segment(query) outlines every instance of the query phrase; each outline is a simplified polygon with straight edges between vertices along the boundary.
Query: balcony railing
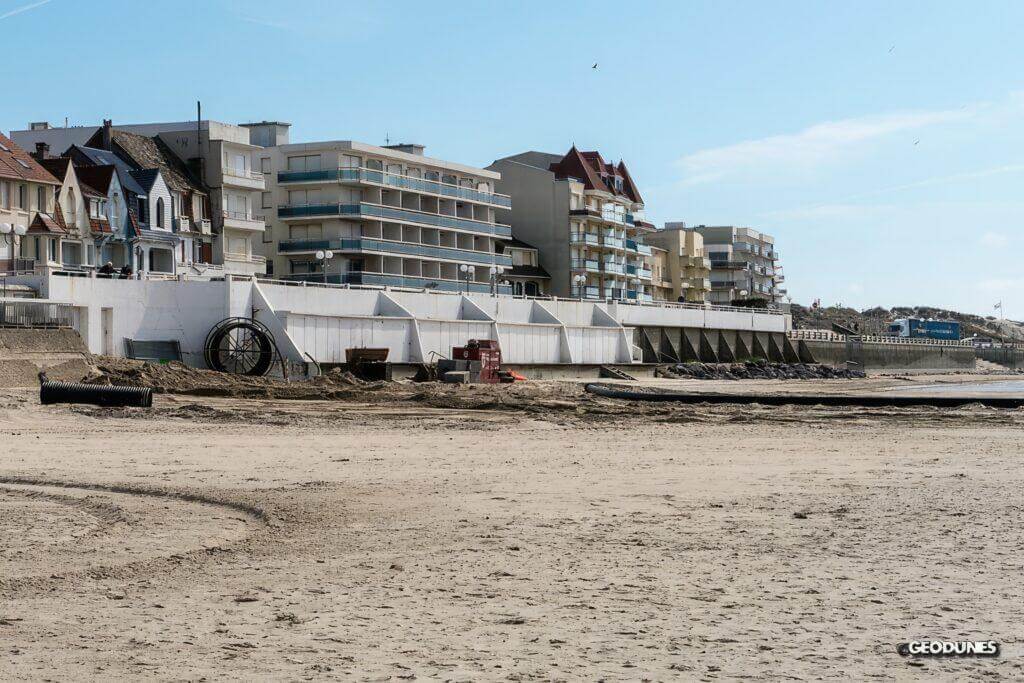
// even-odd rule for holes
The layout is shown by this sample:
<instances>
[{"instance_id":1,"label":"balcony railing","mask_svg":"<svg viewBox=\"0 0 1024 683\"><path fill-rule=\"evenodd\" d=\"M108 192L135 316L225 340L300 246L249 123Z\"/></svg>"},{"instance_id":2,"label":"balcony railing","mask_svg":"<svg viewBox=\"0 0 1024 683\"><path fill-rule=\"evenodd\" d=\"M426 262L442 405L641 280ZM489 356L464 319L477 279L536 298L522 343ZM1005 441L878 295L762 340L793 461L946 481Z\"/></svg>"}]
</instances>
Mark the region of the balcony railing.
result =
<instances>
[{"instance_id":1,"label":"balcony railing","mask_svg":"<svg viewBox=\"0 0 1024 683\"><path fill-rule=\"evenodd\" d=\"M605 261L601 263L601 269L605 272L615 274L624 274L624 268L623 264L612 262Z\"/></svg>"},{"instance_id":2,"label":"balcony railing","mask_svg":"<svg viewBox=\"0 0 1024 683\"><path fill-rule=\"evenodd\" d=\"M282 253L310 252L320 250L354 251L387 254L394 254L451 260L459 262L467 262L512 267L511 255L462 249L376 239L372 238L353 239L325 240L292 239L279 241L278 251Z\"/></svg>"},{"instance_id":3,"label":"balcony railing","mask_svg":"<svg viewBox=\"0 0 1024 683\"><path fill-rule=\"evenodd\" d=\"M635 240L625 239L625 247L627 250L636 252L640 254L649 256L652 254L651 247L645 244L638 243Z\"/></svg>"},{"instance_id":4,"label":"balcony railing","mask_svg":"<svg viewBox=\"0 0 1024 683\"><path fill-rule=\"evenodd\" d=\"M362 182L415 191L435 194L446 197L486 203L505 208L511 208L511 198L507 195L483 191L452 184L400 175L378 170L362 168L340 168L336 169L311 171L287 171L278 173L278 183L321 182Z\"/></svg>"},{"instance_id":5,"label":"balcony railing","mask_svg":"<svg viewBox=\"0 0 1024 683\"><path fill-rule=\"evenodd\" d=\"M278 217L283 218L304 218L338 216L421 224L428 226L455 229L502 237L511 237L511 226L443 215L365 203L353 204L282 205L278 207Z\"/></svg>"},{"instance_id":6,"label":"balcony railing","mask_svg":"<svg viewBox=\"0 0 1024 683\"><path fill-rule=\"evenodd\" d=\"M641 268L637 270L638 277L642 279L652 279L652 273L651 269Z\"/></svg>"},{"instance_id":7,"label":"balcony railing","mask_svg":"<svg viewBox=\"0 0 1024 683\"><path fill-rule=\"evenodd\" d=\"M590 259L571 259L571 269L576 270L583 270L595 272L599 272L601 270L599 261Z\"/></svg>"},{"instance_id":8,"label":"balcony railing","mask_svg":"<svg viewBox=\"0 0 1024 683\"><path fill-rule=\"evenodd\" d=\"M55 328L69 328L74 326L74 308L69 304L44 302L27 300L23 301L6 300L0 302L0 327Z\"/></svg>"},{"instance_id":9,"label":"balcony railing","mask_svg":"<svg viewBox=\"0 0 1024 683\"><path fill-rule=\"evenodd\" d=\"M247 169L241 169L225 165L222 168L222 174L229 176L248 179L256 181L260 181L264 180L264 174L260 172Z\"/></svg>"},{"instance_id":10,"label":"balcony railing","mask_svg":"<svg viewBox=\"0 0 1024 683\"><path fill-rule=\"evenodd\" d=\"M607 247L620 249L624 248L624 240L621 238L605 235L607 236L602 236L601 241L602 245Z\"/></svg>"},{"instance_id":11,"label":"balcony railing","mask_svg":"<svg viewBox=\"0 0 1024 683\"><path fill-rule=\"evenodd\" d=\"M594 245L599 245L600 241L598 234L576 232L572 232L570 235L570 243L582 243Z\"/></svg>"},{"instance_id":12,"label":"balcony railing","mask_svg":"<svg viewBox=\"0 0 1024 683\"><path fill-rule=\"evenodd\" d=\"M571 288L571 295L576 298L582 298L597 299L601 298L600 288L595 286L586 286L582 288L576 286Z\"/></svg>"},{"instance_id":13,"label":"balcony railing","mask_svg":"<svg viewBox=\"0 0 1024 683\"><path fill-rule=\"evenodd\" d=\"M253 222L262 222L263 218L252 215L246 212L223 210L222 214L223 217L229 219Z\"/></svg>"},{"instance_id":14,"label":"balcony railing","mask_svg":"<svg viewBox=\"0 0 1024 683\"><path fill-rule=\"evenodd\" d=\"M402 287L437 291L458 292L491 293L493 289L491 283L470 282L437 278L366 272L362 271L351 271L346 273L325 275L321 273L295 274L286 276L285 280L303 280L308 282L359 285ZM512 286L496 284L497 294L512 294Z\"/></svg>"},{"instance_id":15,"label":"balcony railing","mask_svg":"<svg viewBox=\"0 0 1024 683\"><path fill-rule=\"evenodd\" d=\"M748 262L733 260L710 260L710 267L715 269L744 270L749 266Z\"/></svg>"},{"instance_id":16,"label":"balcony railing","mask_svg":"<svg viewBox=\"0 0 1024 683\"><path fill-rule=\"evenodd\" d=\"M635 275L637 272L637 266L628 263L625 267L625 273L628 275Z\"/></svg>"},{"instance_id":17,"label":"balcony railing","mask_svg":"<svg viewBox=\"0 0 1024 683\"><path fill-rule=\"evenodd\" d=\"M0 259L0 273L26 273L34 271L36 263L35 259L17 257L10 259Z\"/></svg>"}]
</instances>

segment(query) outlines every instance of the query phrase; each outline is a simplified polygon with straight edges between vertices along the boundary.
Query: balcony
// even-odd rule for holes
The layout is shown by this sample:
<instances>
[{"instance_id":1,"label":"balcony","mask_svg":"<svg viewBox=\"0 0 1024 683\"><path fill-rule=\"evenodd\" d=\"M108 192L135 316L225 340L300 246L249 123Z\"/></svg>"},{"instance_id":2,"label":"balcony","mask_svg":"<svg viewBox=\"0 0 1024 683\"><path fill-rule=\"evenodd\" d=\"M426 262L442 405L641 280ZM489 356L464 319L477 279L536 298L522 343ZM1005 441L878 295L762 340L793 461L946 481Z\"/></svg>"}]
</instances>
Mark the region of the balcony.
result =
<instances>
[{"instance_id":1,"label":"balcony","mask_svg":"<svg viewBox=\"0 0 1024 683\"><path fill-rule=\"evenodd\" d=\"M636 275L638 269L636 265L626 264L625 269L625 273L628 275Z\"/></svg>"},{"instance_id":2,"label":"balcony","mask_svg":"<svg viewBox=\"0 0 1024 683\"><path fill-rule=\"evenodd\" d=\"M266 185L264 174L250 169L237 168L225 165L222 168L222 180L224 185L253 190L264 190Z\"/></svg>"},{"instance_id":3,"label":"balcony","mask_svg":"<svg viewBox=\"0 0 1024 683\"><path fill-rule=\"evenodd\" d=\"M579 271L600 272L601 270L599 261L588 259L571 259L571 269Z\"/></svg>"},{"instance_id":4,"label":"balcony","mask_svg":"<svg viewBox=\"0 0 1024 683\"><path fill-rule=\"evenodd\" d=\"M597 246L600 242L599 236L597 234L576 232L572 232L570 235L570 243L588 244Z\"/></svg>"},{"instance_id":5,"label":"balcony","mask_svg":"<svg viewBox=\"0 0 1024 683\"><path fill-rule=\"evenodd\" d=\"M367 184L390 187L487 204L502 208L511 208L511 198L507 195L488 192L456 185L406 176L365 168L339 168L330 170L308 171L290 171L278 173L278 182L282 184L311 183L346 183Z\"/></svg>"},{"instance_id":6,"label":"balcony","mask_svg":"<svg viewBox=\"0 0 1024 683\"><path fill-rule=\"evenodd\" d=\"M730 281L710 281L710 289L722 290L723 289L732 289L738 287L739 283L736 281L728 280Z\"/></svg>"},{"instance_id":7,"label":"balcony","mask_svg":"<svg viewBox=\"0 0 1024 683\"><path fill-rule=\"evenodd\" d=\"M635 240L627 239L625 241L625 247L628 251L632 251L644 255L648 256L652 255L651 247L647 245L639 243Z\"/></svg>"},{"instance_id":8,"label":"balcony","mask_svg":"<svg viewBox=\"0 0 1024 683\"><path fill-rule=\"evenodd\" d=\"M266 261L265 257L258 255L250 255L225 252L224 255L223 272L228 274L243 275L262 275L266 273Z\"/></svg>"},{"instance_id":9,"label":"balcony","mask_svg":"<svg viewBox=\"0 0 1024 683\"><path fill-rule=\"evenodd\" d=\"M617 274L621 275L624 274L624 265L622 264L609 261L605 261L601 263L601 270L606 273Z\"/></svg>"},{"instance_id":10,"label":"balcony","mask_svg":"<svg viewBox=\"0 0 1024 683\"><path fill-rule=\"evenodd\" d=\"M645 268L641 268L637 270L637 274L640 279L644 279L651 280L652 278L652 270Z\"/></svg>"},{"instance_id":11,"label":"balcony","mask_svg":"<svg viewBox=\"0 0 1024 683\"><path fill-rule=\"evenodd\" d=\"M733 260L710 260L710 267L714 269L729 270L745 270L748 266L748 262Z\"/></svg>"},{"instance_id":12,"label":"balcony","mask_svg":"<svg viewBox=\"0 0 1024 683\"><path fill-rule=\"evenodd\" d=\"M244 212L232 211L222 211L222 222L224 228L260 232L265 231L265 224L263 219L252 216Z\"/></svg>"},{"instance_id":13,"label":"balcony","mask_svg":"<svg viewBox=\"0 0 1024 683\"><path fill-rule=\"evenodd\" d=\"M278 253L310 253L320 250L331 250L343 252L376 253L388 255L417 256L432 259L440 259L458 262L512 267L511 255L499 254L462 249L376 239L372 238L359 238L357 239L319 240L306 240L296 239L282 240L278 245Z\"/></svg>"},{"instance_id":14,"label":"balcony","mask_svg":"<svg viewBox=\"0 0 1024 683\"><path fill-rule=\"evenodd\" d=\"M191 232L191 223L189 218L185 216L181 216L172 218L172 225L174 232L186 233Z\"/></svg>"},{"instance_id":15,"label":"balcony","mask_svg":"<svg viewBox=\"0 0 1024 683\"><path fill-rule=\"evenodd\" d=\"M193 219L192 223L194 228L198 227L200 234L205 235L210 235L212 232L211 225L211 221L208 219Z\"/></svg>"},{"instance_id":16,"label":"balcony","mask_svg":"<svg viewBox=\"0 0 1024 683\"><path fill-rule=\"evenodd\" d=\"M601 297L600 288L595 286L586 286L581 289L580 287L571 287L571 296L578 298L595 299L600 299Z\"/></svg>"},{"instance_id":17,"label":"balcony","mask_svg":"<svg viewBox=\"0 0 1024 683\"><path fill-rule=\"evenodd\" d=\"M278 217L284 220L300 220L312 218L325 218L336 217L355 220L365 219L382 220L426 226L452 229L500 237L511 237L511 226L443 215L366 203L351 204L282 205L278 207Z\"/></svg>"},{"instance_id":18,"label":"balcony","mask_svg":"<svg viewBox=\"0 0 1024 683\"><path fill-rule=\"evenodd\" d=\"M608 235L604 235L601 239L602 245L608 248L619 249L624 249L624 239Z\"/></svg>"},{"instance_id":19,"label":"balcony","mask_svg":"<svg viewBox=\"0 0 1024 683\"><path fill-rule=\"evenodd\" d=\"M490 283L471 282L390 274L355 271L345 273L335 274L311 273L291 275L283 278L289 280L303 280L308 282L359 285L400 287L438 291L459 292L488 293L493 291ZM499 294L512 294L512 287L498 284L496 287Z\"/></svg>"}]
</instances>

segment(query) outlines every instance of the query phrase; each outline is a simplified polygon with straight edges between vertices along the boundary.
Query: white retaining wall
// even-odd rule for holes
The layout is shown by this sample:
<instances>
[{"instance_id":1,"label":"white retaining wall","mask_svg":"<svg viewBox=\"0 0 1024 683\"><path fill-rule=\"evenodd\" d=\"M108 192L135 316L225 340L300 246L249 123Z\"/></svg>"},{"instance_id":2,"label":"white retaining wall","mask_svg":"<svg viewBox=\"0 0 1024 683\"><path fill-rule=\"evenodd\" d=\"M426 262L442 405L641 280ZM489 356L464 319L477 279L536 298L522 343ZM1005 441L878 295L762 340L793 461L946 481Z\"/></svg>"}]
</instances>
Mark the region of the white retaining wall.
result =
<instances>
[{"instance_id":1,"label":"white retaining wall","mask_svg":"<svg viewBox=\"0 0 1024 683\"><path fill-rule=\"evenodd\" d=\"M505 362L520 364L584 364L629 363L640 357L632 342L634 325L783 332L789 329L789 316L736 310L679 306L642 306L572 300L532 300L502 296L311 286L232 278L219 281L187 280L119 280L51 275L31 280L45 299L73 304L79 312L79 329L91 352L124 355L124 338L140 340L179 340L187 364L203 365L203 344L210 329L223 318L234 316L253 317L270 327L284 356L297 362L344 363L347 347L387 347L391 362L429 362L472 339L498 339Z\"/></svg>"}]
</instances>

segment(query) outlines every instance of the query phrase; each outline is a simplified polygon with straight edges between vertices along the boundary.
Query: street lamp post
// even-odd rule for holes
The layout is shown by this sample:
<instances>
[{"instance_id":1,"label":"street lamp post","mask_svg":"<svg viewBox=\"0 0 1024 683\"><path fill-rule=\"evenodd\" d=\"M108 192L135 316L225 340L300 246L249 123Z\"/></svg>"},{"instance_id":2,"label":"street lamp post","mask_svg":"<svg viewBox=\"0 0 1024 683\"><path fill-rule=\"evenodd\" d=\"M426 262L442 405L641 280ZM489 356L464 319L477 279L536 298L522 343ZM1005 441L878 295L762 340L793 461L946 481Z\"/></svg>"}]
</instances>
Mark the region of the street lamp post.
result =
<instances>
[{"instance_id":1,"label":"street lamp post","mask_svg":"<svg viewBox=\"0 0 1024 683\"><path fill-rule=\"evenodd\" d=\"M475 266L471 265L462 264L460 267L460 271L465 275L465 289L466 293L469 293L469 286L471 278L475 275Z\"/></svg>"},{"instance_id":2,"label":"street lamp post","mask_svg":"<svg viewBox=\"0 0 1024 683\"><path fill-rule=\"evenodd\" d=\"M579 300L582 301L584 292L584 288L586 280L586 275L578 274L573 277L573 282L576 287Z\"/></svg>"},{"instance_id":3,"label":"street lamp post","mask_svg":"<svg viewBox=\"0 0 1024 683\"><path fill-rule=\"evenodd\" d=\"M329 250L318 250L315 255L316 257L321 263L323 274L323 280L325 284L328 282L327 271L329 261L334 258L334 253Z\"/></svg>"},{"instance_id":4,"label":"street lamp post","mask_svg":"<svg viewBox=\"0 0 1024 683\"><path fill-rule=\"evenodd\" d=\"M490 280L492 296L497 296L498 292L498 277L504 272L505 268L501 266L496 266L492 265L489 269Z\"/></svg>"}]
</instances>

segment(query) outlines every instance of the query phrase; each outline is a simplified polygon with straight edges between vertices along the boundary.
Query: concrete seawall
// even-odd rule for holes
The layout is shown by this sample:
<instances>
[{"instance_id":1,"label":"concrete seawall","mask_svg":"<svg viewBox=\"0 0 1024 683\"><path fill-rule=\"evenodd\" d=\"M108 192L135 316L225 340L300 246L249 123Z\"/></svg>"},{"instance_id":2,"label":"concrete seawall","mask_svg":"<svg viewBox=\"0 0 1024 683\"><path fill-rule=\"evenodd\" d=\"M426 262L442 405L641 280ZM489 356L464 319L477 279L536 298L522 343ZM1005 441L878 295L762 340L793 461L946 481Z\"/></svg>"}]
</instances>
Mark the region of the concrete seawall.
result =
<instances>
[{"instance_id":1,"label":"concrete seawall","mask_svg":"<svg viewBox=\"0 0 1024 683\"><path fill-rule=\"evenodd\" d=\"M867 370L888 369L927 370L973 370L975 366L975 351L972 347L938 344L860 341L855 339L833 340L795 340L791 342L797 347L799 355L805 360L806 351L816 362L840 367L850 361Z\"/></svg>"},{"instance_id":2,"label":"concrete seawall","mask_svg":"<svg viewBox=\"0 0 1024 683\"><path fill-rule=\"evenodd\" d=\"M991 348L980 348L976 349L976 354L977 358L996 363L1010 369L1024 369L1024 348L1014 347L995 347Z\"/></svg>"}]
</instances>

